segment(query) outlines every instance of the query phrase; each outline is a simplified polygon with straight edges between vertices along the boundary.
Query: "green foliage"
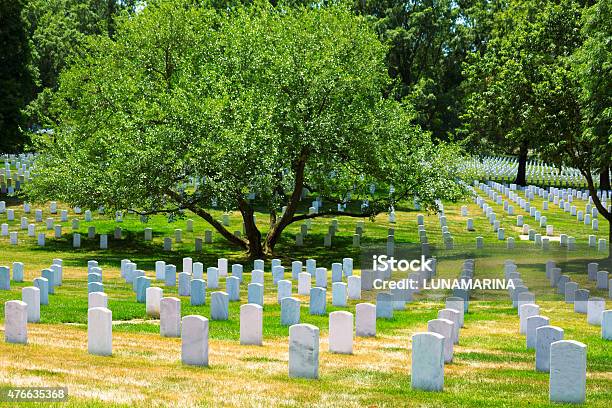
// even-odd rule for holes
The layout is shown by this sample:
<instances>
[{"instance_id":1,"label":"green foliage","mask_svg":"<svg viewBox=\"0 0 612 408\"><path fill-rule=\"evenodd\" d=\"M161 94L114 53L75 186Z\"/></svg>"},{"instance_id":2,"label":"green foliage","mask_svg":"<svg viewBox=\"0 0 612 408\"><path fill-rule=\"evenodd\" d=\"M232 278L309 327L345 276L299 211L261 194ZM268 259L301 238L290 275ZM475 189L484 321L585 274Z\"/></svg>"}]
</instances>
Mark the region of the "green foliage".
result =
<instances>
[{"instance_id":1,"label":"green foliage","mask_svg":"<svg viewBox=\"0 0 612 408\"><path fill-rule=\"evenodd\" d=\"M426 135L412 124L412 109L382 95L391 83L384 63L386 50L364 18L357 17L344 7L275 9L266 4L221 11L195 6L190 2L155 2L133 17L121 19L114 41L106 37L90 38L87 52L61 76L59 91L53 96L50 123L56 130L56 144L40 140L44 154L38 164L40 169L30 194L41 199L54 197L82 207L133 208L152 213L172 206L191 209L208 220L206 209L214 198L223 209L239 208L247 225L248 242L225 232L226 237L243 246L258 245L258 232L248 226L254 208L244 200L247 193L254 192L277 226L267 234L271 248L286 225L301 219L294 214L304 185L321 195L328 202L344 202L350 192L352 199L369 198L372 204L365 216L381 212L400 200L417 195L425 207L433 208L438 197L455 199L465 192L457 182L457 149L449 145L434 146ZM383 186L395 185L394 195L370 196L369 185L373 182ZM196 189L181 188L194 177L201 181ZM276 212L283 204L289 208L276 224ZM224 226L212 224L224 234Z\"/></svg>"},{"instance_id":2,"label":"green foliage","mask_svg":"<svg viewBox=\"0 0 612 408\"><path fill-rule=\"evenodd\" d=\"M594 179L591 172L607 171L612 161L612 51L610 47L612 43L612 25L609 18L612 5L610 0L600 0L585 11L582 31L585 41L572 55L562 58L559 65L550 74L541 93L551 94L550 103L544 110L543 125L547 130L547 143L541 150L559 164L566 164L578 168L585 177L595 206L602 215L610 222L609 241L612 241L612 214L596 195ZM612 259L612 249L609 249L609 259Z\"/></svg>"},{"instance_id":3,"label":"green foliage","mask_svg":"<svg viewBox=\"0 0 612 408\"><path fill-rule=\"evenodd\" d=\"M32 58L30 69L36 79L36 86L33 91L37 96L35 101L28 107L27 114L33 124L39 124L46 113L48 98L48 92L56 89L61 71L68 67L75 56L83 52L82 48L88 37L93 36L113 36L115 29L115 18L124 11L134 12L136 7L136 0L123 1L111 0L28 0L22 14L22 18L27 28Z\"/></svg>"},{"instance_id":4,"label":"green foliage","mask_svg":"<svg viewBox=\"0 0 612 408\"><path fill-rule=\"evenodd\" d=\"M28 66L30 62L30 54L27 33L20 17L25 0L0 0L0 51L0 100L0 152L18 150L24 141L19 136L19 130L25 123L20 111L31 100L33 82Z\"/></svg>"},{"instance_id":5,"label":"green foliage","mask_svg":"<svg viewBox=\"0 0 612 408\"><path fill-rule=\"evenodd\" d=\"M569 56L582 42L580 31L580 4L574 0L555 1L545 0L532 1L516 0L511 2L509 7L497 14L492 37L484 53L475 52L471 54L465 69L467 95L463 114L464 126L463 132L478 146L490 150L512 153L522 144L534 148L546 143L543 121L549 103L556 104L560 89L551 88L548 83L559 67L563 58ZM563 128L570 132L571 126ZM566 112L557 112L562 115Z\"/></svg>"},{"instance_id":6,"label":"green foliage","mask_svg":"<svg viewBox=\"0 0 612 408\"><path fill-rule=\"evenodd\" d=\"M500 1L481 1L477 0L457 2L449 0L390 0L380 1L355 1L355 8L359 13L370 16L381 39L390 45L387 59L390 74L400 80L401 86L395 91L400 98L406 97L417 111L416 122L423 128L431 131L435 138L448 139L459 125L459 115L463 94L460 85L463 79L461 71L463 62L470 50L479 50L487 42L491 11L499 7Z\"/></svg>"},{"instance_id":7,"label":"green foliage","mask_svg":"<svg viewBox=\"0 0 612 408\"><path fill-rule=\"evenodd\" d=\"M585 40L581 47L575 52L571 59L572 71L572 78L579 85L578 96L580 102L582 123L582 131L579 137L589 144L594 153L591 159L592 168L610 167L612 161L612 21L610 17L612 13L612 2L608 0L600 0L585 11L583 33Z\"/></svg>"}]
</instances>

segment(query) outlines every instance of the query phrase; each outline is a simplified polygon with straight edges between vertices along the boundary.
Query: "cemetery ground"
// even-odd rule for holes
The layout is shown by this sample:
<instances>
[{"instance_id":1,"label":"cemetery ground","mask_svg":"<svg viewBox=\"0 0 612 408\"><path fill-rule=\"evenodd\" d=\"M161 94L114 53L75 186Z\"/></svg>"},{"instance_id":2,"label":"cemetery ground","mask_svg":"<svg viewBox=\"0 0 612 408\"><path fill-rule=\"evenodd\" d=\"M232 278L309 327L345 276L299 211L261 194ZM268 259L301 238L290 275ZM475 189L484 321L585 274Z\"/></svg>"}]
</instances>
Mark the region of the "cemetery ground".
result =
<instances>
[{"instance_id":1,"label":"cemetery ground","mask_svg":"<svg viewBox=\"0 0 612 408\"><path fill-rule=\"evenodd\" d=\"M250 282L251 261L215 233L211 244L204 244L202 252L194 252L194 239L212 229L206 222L190 215L170 223L164 216L154 216L144 225L135 214L126 214L122 223L116 223L112 215L97 215L89 223L71 210L69 220L80 218L81 249L72 248L72 223L64 221L62 238L57 239L38 222L37 232L46 232L47 244L42 248L21 229L18 245L10 245L8 237L0 237L0 266L22 261L25 266L24 283L11 282L11 291L0 291L0 319L4 318L4 302L21 298L21 290L57 257L63 259L63 284L41 309L41 323L28 324L28 345L0 343L0 386L66 386L71 398L64 406L430 406L548 406L549 374L534 371L534 350L526 350L524 336L519 333L519 319L506 290L490 291L474 290L452 363L444 366L444 392L414 391L410 384L411 335L427 330L427 321L435 318L450 290L434 290L416 295L403 311L395 311L392 320L378 319L376 338L355 337L352 355L328 353L328 314L336 309L354 312L356 303L375 302L375 291L362 291L362 300L350 300L347 308L331 307L329 290L326 316L310 316L307 296L292 294L301 300L301 321L321 328L319 380L292 379L287 376L288 328L280 325L280 310L266 260L263 346L246 346L239 343L239 307L246 302L246 284L241 284L241 302L230 302L228 321L210 321L209 368L182 366L180 338L161 338L158 320L147 317L144 303L137 303L132 288L119 277L120 259L129 259L152 276L157 259L176 265L180 272L183 256L213 267L224 256L231 263L243 263L245 282ZM507 237L516 237L516 249L508 250L474 202L445 203L444 210L455 247L446 251L437 215L425 215L425 225L432 251L438 260L438 278L458 278L465 258L476 258L475 278L504 278L504 260L513 259L545 315L565 332L564 338L587 344L586 405L607 407L612 399L612 347L601 338L601 327L588 324L584 314L578 314L550 286L544 272L547 259L554 259L563 272L594 295L606 298L606 309L612 309L607 290L598 290L586 274L588 262L604 262L605 253L586 246L588 234L607 239L608 223L601 216L599 231L595 231L552 205L545 213L556 232L576 236L577 249L570 252L553 242L547 252L520 238L521 228L516 226L516 216L510 216L478 189L478 193L494 208ZM339 230L329 248L322 245L331 219L315 219L302 247L296 246L294 236L301 229L298 223L288 228L274 252L286 267L293 260L317 259L317 266L329 267L347 256L355 259L354 274L360 274L360 250L351 245L357 219L339 217ZM110 358L87 354L87 260L97 260L104 273L104 288L113 317L113 354ZM385 245L389 226L395 229L395 243L419 243L415 211L408 206L396 208L396 223L389 224L386 213L372 222L366 220L361 245ZM204 306L190 306L188 297L182 297L181 314L210 316L210 296ZM99 250L99 239L87 239L87 227L94 225L98 234L109 233L109 249ZM15 212L15 221L8 222L11 231L18 231L23 208L19 201L3 198ZM164 237L173 237L176 228L182 229L183 243L173 242L172 252L162 251ZM476 231L466 231L466 217L461 216L460 205L466 205ZM230 216L230 231L241 230L241 218L235 213ZM178 296L177 290L154 280L153 285L163 287L165 296ZM49 215L49 204L31 207L44 209L44 219L53 216L58 224L59 215ZM153 227L153 241L144 241L144 227ZM525 214L525 222L546 233L534 221L518 208L516 214ZM266 214L257 213L257 223L265 231ZM111 239L116 226L122 226L122 239ZM185 218L194 219L194 232L186 231ZM486 247L476 250L476 236L483 236ZM541 198L531 202L541 209ZM218 220L223 212L212 211ZM225 288L223 277L219 286Z\"/></svg>"}]
</instances>

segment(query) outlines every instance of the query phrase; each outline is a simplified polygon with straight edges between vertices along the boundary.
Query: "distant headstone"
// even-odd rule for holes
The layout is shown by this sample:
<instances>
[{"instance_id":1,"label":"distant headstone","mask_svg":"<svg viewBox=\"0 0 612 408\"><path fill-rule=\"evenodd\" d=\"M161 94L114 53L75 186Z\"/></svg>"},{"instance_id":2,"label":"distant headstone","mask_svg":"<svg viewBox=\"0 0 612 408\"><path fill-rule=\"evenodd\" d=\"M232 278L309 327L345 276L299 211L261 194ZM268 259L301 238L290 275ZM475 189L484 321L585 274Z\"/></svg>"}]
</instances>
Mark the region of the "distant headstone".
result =
<instances>
[{"instance_id":1,"label":"distant headstone","mask_svg":"<svg viewBox=\"0 0 612 408\"><path fill-rule=\"evenodd\" d=\"M334 282L332 285L332 305L338 307L347 307L347 284L343 282Z\"/></svg>"},{"instance_id":2,"label":"distant headstone","mask_svg":"<svg viewBox=\"0 0 612 408\"><path fill-rule=\"evenodd\" d=\"M259 304L257 305L264 306L264 289L263 284L259 283L250 283L247 288L248 296L248 303Z\"/></svg>"},{"instance_id":3,"label":"distant headstone","mask_svg":"<svg viewBox=\"0 0 612 408\"><path fill-rule=\"evenodd\" d=\"M549 318L544 316L537 315L537 316L528 317L526 321L526 349L536 349L536 330L541 327L549 325Z\"/></svg>"},{"instance_id":4,"label":"distant headstone","mask_svg":"<svg viewBox=\"0 0 612 408\"><path fill-rule=\"evenodd\" d=\"M348 276L347 283L348 281L348 298L352 300L357 300L361 299L361 277L356 275L350 275L352 276Z\"/></svg>"},{"instance_id":5,"label":"distant headstone","mask_svg":"<svg viewBox=\"0 0 612 408\"><path fill-rule=\"evenodd\" d=\"M228 295L231 302L240 300L240 281L238 277L234 276L230 276L226 278L226 292Z\"/></svg>"},{"instance_id":6,"label":"distant headstone","mask_svg":"<svg viewBox=\"0 0 612 408\"><path fill-rule=\"evenodd\" d=\"M202 279L194 279L190 281L190 302L192 306L198 306L206 304L206 282Z\"/></svg>"},{"instance_id":7,"label":"distant headstone","mask_svg":"<svg viewBox=\"0 0 612 408\"><path fill-rule=\"evenodd\" d=\"M587 314L588 305L588 301L590 294L589 290L585 289L577 289L574 294L574 310L576 313Z\"/></svg>"},{"instance_id":8,"label":"distant headstone","mask_svg":"<svg viewBox=\"0 0 612 408\"><path fill-rule=\"evenodd\" d=\"M376 305L369 303L361 303L356 305L356 336L361 337L372 337L376 335Z\"/></svg>"},{"instance_id":9,"label":"distant headstone","mask_svg":"<svg viewBox=\"0 0 612 408\"><path fill-rule=\"evenodd\" d=\"M453 350L454 338L453 329L454 323L447 319L433 319L428 321L428 331L442 335L444 338L444 363L451 363L453 358Z\"/></svg>"},{"instance_id":10,"label":"distant headstone","mask_svg":"<svg viewBox=\"0 0 612 408\"><path fill-rule=\"evenodd\" d=\"M450 321L453 323L453 327L452 340L453 344L459 344L460 318L460 314L457 310L451 309L443 309L438 311L438 319L445 319Z\"/></svg>"},{"instance_id":11,"label":"distant headstone","mask_svg":"<svg viewBox=\"0 0 612 408\"><path fill-rule=\"evenodd\" d=\"M601 333L602 339L607 340L612 340L612 310L607 310L603 312L602 316Z\"/></svg>"},{"instance_id":12,"label":"distant headstone","mask_svg":"<svg viewBox=\"0 0 612 408\"><path fill-rule=\"evenodd\" d=\"M309 273L305 272L300 272L298 275L298 294L303 295L308 295L310 294L311 286L311 276Z\"/></svg>"},{"instance_id":13,"label":"distant headstone","mask_svg":"<svg viewBox=\"0 0 612 408\"><path fill-rule=\"evenodd\" d=\"M315 275L315 286L318 287L323 288L327 288L327 269L325 268L316 268Z\"/></svg>"},{"instance_id":14,"label":"distant headstone","mask_svg":"<svg viewBox=\"0 0 612 408\"><path fill-rule=\"evenodd\" d=\"M0 266L0 290L10 290L10 268L7 266Z\"/></svg>"},{"instance_id":15,"label":"distant headstone","mask_svg":"<svg viewBox=\"0 0 612 408\"><path fill-rule=\"evenodd\" d=\"M32 323L36 323L40 321L40 289L36 287L23 287L22 290L22 300L27 306L27 321Z\"/></svg>"},{"instance_id":16,"label":"distant headstone","mask_svg":"<svg viewBox=\"0 0 612 408\"><path fill-rule=\"evenodd\" d=\"M376 303L376 314L377 318L389 319L393 318L393 297L391 293L383 292L377 294Z\"/></svg>"},{"instance_id":17,"label":"distant headstone","mask_svg":"<svg viewBox=\"0 0 612 408\"><path fill-rule=\"evenodd\" d=\"M277 284L277 300L280 305L281 300L286 297L290 297L292 294L292 282L289 280L279 280Z\"/></svg>"},{"instance_id":18,"label":"distant headstone","mask_svg":"<svg viewBox=\"0 0 612 408\"><path fill-rule=\"evenodd\" d=\"M519 330L520 334L527 334L527 319L533 316L538 316L540 311L540 307L535 304L524 304L520 306L519 314L520 320L520 328Z\"/></svg>"},{"instance_id":19,"label":"distant headstone","mask_svg":"<svg viewBox=\"0 0 612 408\"><path fill-rule=\"evenodd\" d=\"M217 265L219 276L223 277L228 276L228 260L225 258L219 258L218 261L218 267Z\"/></svg>"},{"instance_id":20,"label":"distant headstone","mask_svg":"<svg viewBox=\"0 0 612 408\"><path fill-rule=\"evenodd\" d=\"M156 261L155 264L155 268L156 280L161 281L165 280L165 273L166 263L163 261Z\"/></svg>"},{"instance_id":21,"label":"distant headstone","mask_svg":"<svg viewBox=\"0 0 612 408\"><path fill-rule=\"evenodd\" d=\"M188 272L182 272L178 274L178 295L181 296L190 296L191 280L191 276Z\"/></svg>"},{"instance_id":22,"label":"distant headstone","mask_svg":"<svg viewBox=\"0 0 612 408\"><path fill-rule=\"evenodd\" d=\"M231 275L238 278L240 283L242 282L243 278L243 265L239 264L233 264L231 270Z\"/></svg>"},{"instance_id":23,"label":"distant headstone","mask_svg":"<svg viewBox=\"0 0 612 408\"><path fill-rule=\"evenodd\" d=\"M208 267L207 270L207 287L210 289L218 289L219 287L219 269L216 267Z\"/></svg>"},{"instance_id":24,"label":"distant headstone","mask_svg":"<svg viewBox=\"0 0 612 408\"><path fill-rule=\"evenodd\" d=\"M309 313L312 315L326 315L326 289L319 287L313 287L310 292L310 302Z\"/></svg>"},{"instance_id":25,"label":"distant headstone","mask_svg":"<svg viewBox=\"0 0 612 408\"><path fill-rule=\"evenodd\" d=\"M281 301L281 325L286 326L290 326L295 324L299 324L300 320L300 300L296 298L292 297L284 297Z\"/></svg>"},{"instance_id":26,"label":"distant headstone","mask_svg":"<svg viewBox=\"0 0 612 408\"><path fill-rule=\"evenodd\" d=\"M151 282L151 278L144 276L140 276L135 280L136 288L136 298L138 303L146 303L146 291L150 286Z\"/></svg>"},{"instance_id":27,"label":"distant headstone","mask_svg":"<svg viewBox=\"0 0 612 408\"><path fill-rule=\"evenodd\" d=\"M48 305L49 303L49 291L48 289L49 283L47 279L42 277L38 277L33 280L33 283L35 287L39 288L40 292L40 301L41 305Z\"/></svg>"},{"instance_id":28,"label":"distant headstone","mask_svg":"<svg viewBox=\"0 0 612 408\"><path fill-rule=\"evenodd\" d=\"M299 279L299 275L302 271L303 267L303 265L301 261L293 261L292 264L292 275L291 279L293 280L297 280Z\"/></svg>"},{"instance_id":29,"label":"distant headstone","mask_svg":"<svg viewBox=\"0 0 612 408\"><path fill-rule=\"evenodd\" d=\"M334 311L329 314L329 351L333 353L348 354L352 354L353 350L353 315L346 311Z\"/></svg>"},{"instance_id":30,"label":"distant headstone","mask_svg":"<svg viewBox=\"0 0 612 408\"><path fill-rule=\"evenodd\" d=\"M165 282L165 286L170 287L174 287L177 285L177 281L176 266L171 264L167 264L165 267L164 278Z\"/></svg>"},{"instance_id":31,"label":"distant headstone","mask_svg":"<svg viewBox=\"0 0 612 408\"><path fill-rule=\"evenodd\" d=\"M163 289L156 287L150 287L146 289L146 314L151 317L160 318L161 299L163 298Z\"/></svg>"},{"instance_id":32,"label":"distant headstone","mask_svg":"<svg viewBox=\"0 0 612 408\"><path fill-rule=\"evenodd\" d=\"M605 299L598 297L590 297L587 302L587 323L593 325L600 326L602 322L603 315L606 305Z\"/></svg>"},{"instance_id":33,"label":"distant headstone","mask_svg":"<svg viewBox=\"0 0 612 408\"><path fill-rule=\"evenodd\" d=\"M284 279L284 267L276 265L277 266L272 266L272 271L273 285L277 285L279 281Z\"/></svg>"}]
</instances>

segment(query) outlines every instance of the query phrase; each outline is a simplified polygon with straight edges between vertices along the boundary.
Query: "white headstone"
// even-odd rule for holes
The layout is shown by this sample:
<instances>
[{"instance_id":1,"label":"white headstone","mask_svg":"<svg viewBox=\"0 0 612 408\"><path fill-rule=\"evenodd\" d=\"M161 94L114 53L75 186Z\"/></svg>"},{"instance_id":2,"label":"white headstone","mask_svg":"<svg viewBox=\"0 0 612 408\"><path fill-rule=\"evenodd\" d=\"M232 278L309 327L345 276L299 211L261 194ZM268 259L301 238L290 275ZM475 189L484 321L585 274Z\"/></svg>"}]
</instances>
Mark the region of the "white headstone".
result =
<instances>
[{"instance_id":1,"label":"white headstone","mask_svg":"<svg viewBox=\"0 0 612 408\"><path fill-rule=\"evenodd\" d=\"M108 308L108 299L107 294L106 294L102 292L91 292L89 293L88 294L88 308L90 309L99 307L102 308Z\"/></svg>"},{"instance_id":2,"label":"white headstone","mask_svg":"<svg viewBox=\"0 0 612 408\"><path fill-rule=\"evenodd\" d=\"M240 344L245 345L262 345L263 339L263 307L257 304L248 303L241 306L240 309Z\"/></svg>"},{"instance_id":3,"label":"white headstone","mask_svg":"<svg viewBox=\"0 0 612 408\"><path fill-rule=\"evenodd\" d=\"M433 319L428 321L428 331L430 332L437 333L444 336L444 362L448 363L452 362L453 356L453 348L454 338L453 329L454 323L447 319Z\"/></svg>"},{"instance_id":4,"label":"white headstone","mask_svg":"<svg viewBox=\"0 0 612 408\"><path fill-rule=\"evenodd\" d=\"M153 317L160 317L161 300L163 297L163 289L158 287L148 287L146 290L146 315Z\"/></svg>"},{"instance_id":5,"label":"white headstone","mask_svg":"<svg viewBox=\"0 0 612 408\"><path fill-rule=\"evenodd\" d=\"M318 378L319 358L319 328L310 324L297 324L289 327L289 376L295 378Z\"/></svg>"},{"instance_id":6,"label":"white headstone","mask_svg":"<svg viewBox=\"0 0 612 408\"><path fill-rule=\"evenodd\" d=\"M376 305L369 303L361 303L356 305L356 337L372 337L376 335Z\"/></svg>"},{"instance_id":7,"label":"white headstone","mask_svg":"<svg viewBox=\"0 0 612 408\"><path fill-rule=\"evenodd\" d=\"M27 336L28 306L25 302L17 300L14 300L5 302L5 319L4 323L5 341L8 343L27 344Z\"/></svg>"},{"instance_id":8,"label":"white headstone","mask_svg":"<svg viewBox=\"0 0 612 408\"><path fill-rule=\"evenodd\" d=\"M428 391L442 391L444 382L444 347L445 337L437 333L427 332L416 333L412 337L412 342L411 385L413 389L418 389Z\"/></svg>"},{"instance_id":9,"label":"white headstone","mask_svg":"<svg viewBox=\"0 0 612 408\"><path fill-rule=\"evenodd\" d=\"M40 321L40 289L36 287L23 287L22 290L22 301L27 304L27 321L32 323L36 323Z\"/></svg>"},{"instance_id":10,"label":"white headstone","mask_svg":"<svg viewBox=\"0 0 612 408\"><path fill-rule=\"evenodd\" d=\"M173 297L163 297L160 302L160 333L162 337L180 337L181 333L181 306L180 299Z\"/></svg>"},{"instance_id":11,"label":"white headstone","mask_svg":"<svg viewBox=\"0 0 612 408\"><path fill-rule=\"evenodd\" d=\"M334 311L329 314L329 351L333 353L348 354L352 354L353 350L353 315L346 311Z\"/></svg>"},{"instance_id":12,"label":"white headstone","mask_svg":"<svg viewBox=\"0 0 612 408\"><path fill-rule=\"evenodd\" d=\"M179 326L182 326L181 331L181 360L183 364L195 366L208 366L208 346L209 322L207 318L197 315L188 315L183 318Z\"/></svg>"},{"instance_id":13,"label":"white headstone","mask_svg":"<svg viewBox=\"0 0 612 408\"><path fill-rule=\"evenodd\" d=\"M88 352L95 355L108 356L112 355L112 313L108 308L96 307L88 309Z\"/></svg>"},{"instance_id":14,"label":"white headstone","mask_svg":"<svg viewBox=\"0 0 612 408\"><path fill-rule=\"evenodd\" d=\"M543 326L536 329L536 371L548 372L550 368L550 349L552 343L563 339L564 330L558 327L546 325L548 326Z\"/></svg>"},{"instance_id":15,"label":"white headstone","mask_svg":"<svg viewBox=\"0 0 612 408\"><path fill-rule=\"evenodd\" d=\"M550 367L549 396L551 402L569 403L580 404L585 402L586 392L586 379L587 347L585 344L571 340L561 340L552 343L550 346Z\"/></svg>"}]
</instances>

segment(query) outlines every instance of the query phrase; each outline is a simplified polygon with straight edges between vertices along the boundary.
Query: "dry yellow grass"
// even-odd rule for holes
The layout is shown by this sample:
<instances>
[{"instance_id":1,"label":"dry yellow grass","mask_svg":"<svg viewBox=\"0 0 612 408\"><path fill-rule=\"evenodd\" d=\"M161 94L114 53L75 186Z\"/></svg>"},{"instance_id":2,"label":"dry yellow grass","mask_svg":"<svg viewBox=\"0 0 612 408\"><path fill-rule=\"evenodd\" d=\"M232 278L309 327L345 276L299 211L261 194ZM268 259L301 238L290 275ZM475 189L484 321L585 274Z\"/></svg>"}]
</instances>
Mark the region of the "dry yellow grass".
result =
<instances>
[{"instance_id":1,"label":"dry yellow grass","mask_svg":"<svg viewBox=\"0 0 612 408\"><path fill-rule=\"evenodd\" d=\"M237 407L314 405L323 406L362 406L364 389L371 389L372 394L376 394L377 377L407 378L410 370L410 335L426 328L426 322L416 327L369 339L356 338L353 356L327 353L327 335L322 336L320 344L320 381L290 380L287 375L288 347L286 339L266 340L264 346L242 346L236 341L210 340L210 368L185 367L180 364L180 339L163 338L156 334L115 332L113 336L113 357L100 357L87 354L87 335L84 328L71 325L29 325L29 345L0 344L0 376L13 386L67 386L73 402L96 401L140 407L159 406L179 407L202 406L233 406ZM491 339L500 338L500 343L524 341L516 330L517 318L503 317L501 321L483 320L468 325L461 331L461 344L456 347L457 362L444 367L446 379L465 379L481 385L499 380L488 376L489 372L503 370L523 370L528 373L533 370L533 363L523 360L516 361L512 358L515 353L490 346L495 343L479 344L477 339L484 335ZM564 318L564 326L575 324L582 329L584 325L582 319L556 307L543 304L543 309L560 319ZM479 353L502 358L484 361L461 359L462 353ZM598 379L612 385L612 372L589 372L589 380Z\"/></svg>"}]
</instances>

